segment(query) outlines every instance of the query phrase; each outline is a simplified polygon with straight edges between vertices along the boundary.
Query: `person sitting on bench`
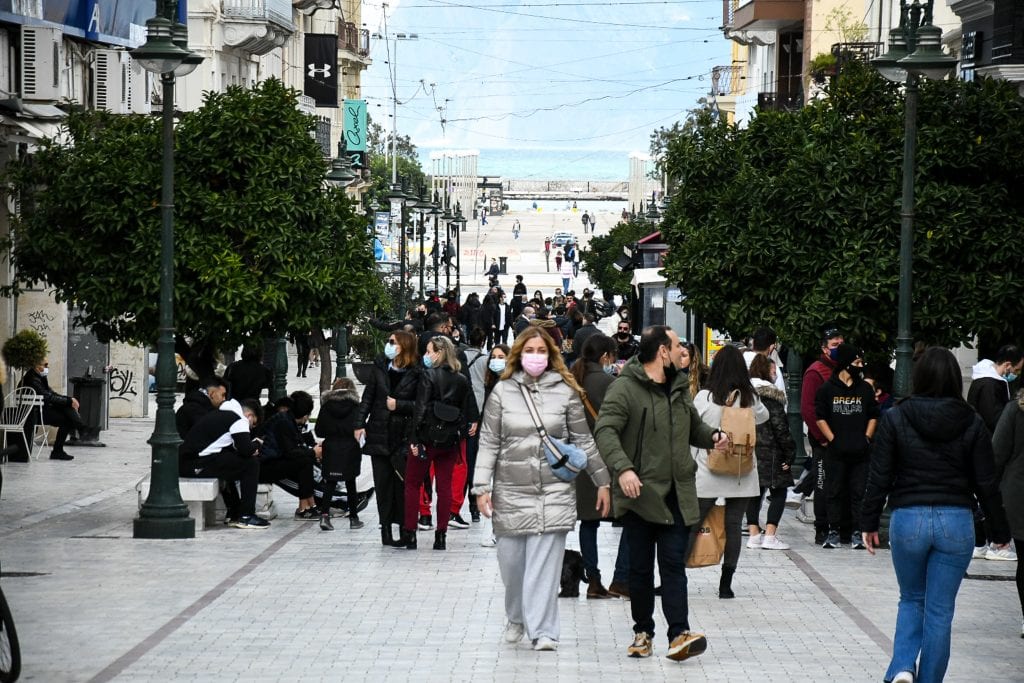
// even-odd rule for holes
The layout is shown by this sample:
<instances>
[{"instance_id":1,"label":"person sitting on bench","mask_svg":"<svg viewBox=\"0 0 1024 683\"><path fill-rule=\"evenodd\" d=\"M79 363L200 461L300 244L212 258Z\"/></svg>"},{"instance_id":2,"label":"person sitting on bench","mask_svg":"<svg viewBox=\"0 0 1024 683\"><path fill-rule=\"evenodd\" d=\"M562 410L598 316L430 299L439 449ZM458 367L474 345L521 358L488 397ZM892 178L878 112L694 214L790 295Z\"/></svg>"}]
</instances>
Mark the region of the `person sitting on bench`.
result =
<instances>
[{"instance_id":1,"label":"person sitting on bench","mask_svg":"<svg viewBox=\"0 0 1024 683\"><path fill-rule=\"evenodd\" d=\"M48 384L48 359L44 358L39 364L28 370L20 382L18 387L30 387L45 400L42 412L42 421L44 425L50 425L58 428L49 459L58 460L71 460L75 458L63 449L71 429L82 430L85 425L78 411L79 403L77 399L54 392ZM29 444L34 440L35 430L39 423L38 411L33 410L25 424L24 430ZM28 452L20 453L11 460L28 462Z\"/></svg>"}]
</instances>

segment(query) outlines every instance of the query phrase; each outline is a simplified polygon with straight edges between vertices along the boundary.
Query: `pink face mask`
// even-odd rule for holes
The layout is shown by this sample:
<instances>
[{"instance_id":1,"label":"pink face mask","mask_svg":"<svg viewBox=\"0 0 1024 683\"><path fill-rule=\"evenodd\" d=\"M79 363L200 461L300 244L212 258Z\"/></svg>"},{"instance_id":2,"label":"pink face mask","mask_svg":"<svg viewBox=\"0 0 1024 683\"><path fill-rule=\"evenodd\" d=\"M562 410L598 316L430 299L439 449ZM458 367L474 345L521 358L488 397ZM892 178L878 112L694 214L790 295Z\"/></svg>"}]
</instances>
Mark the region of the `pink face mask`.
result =
<instances>
[{"instance_id":1,"label":"pink face mask","mask_svg":"<svg viewBox=\"0 0 1024 683\"><path fill-rule=\"evenodd\" d=\"M547 354L539 353L522 354L520 360L524 371L534 377L538 377L548 368L548 358Z\"/></svg>"}]
</instances>

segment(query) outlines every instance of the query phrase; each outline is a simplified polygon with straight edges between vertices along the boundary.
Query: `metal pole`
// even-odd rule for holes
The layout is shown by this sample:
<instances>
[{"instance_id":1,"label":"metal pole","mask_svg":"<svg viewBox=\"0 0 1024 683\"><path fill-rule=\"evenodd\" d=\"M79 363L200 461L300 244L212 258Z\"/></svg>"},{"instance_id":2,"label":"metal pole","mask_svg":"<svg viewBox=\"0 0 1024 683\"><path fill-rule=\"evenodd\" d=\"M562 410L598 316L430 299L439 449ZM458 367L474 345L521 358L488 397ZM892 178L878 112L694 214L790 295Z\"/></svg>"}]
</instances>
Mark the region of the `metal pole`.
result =
<instances>
[{"instance_id":1,"label":"metal pole","mask_svg":"<svg viewBox=\"0 0 1024 683\"><path fill-rule=\"evenodd\" d=\"M434 255L433 259L434 271L434 286L435 292L439 287L439 259L441 255L438 239L439 239L439 217L436 213L434 216Z\"/></svg>"},{"instance_id":2,"label":"metal pole","mask_svg":"<svg viewBox=\"0 0 1024 683\"><path fill-rule=\"evenodd\" d=\"M393 99L392 140L392 184L397 184L397 47L398 41L397 36L394 40L394 48L392 62L392 68L394 76L392 81Z\"/></svg>"},{"instance_id":3,"label":"metal pole","mask_svg":"<svg viewBox=\"0 0 1024 683\"><path fill-rule=\"evenodd\" d=\"M195 520L189 517L188 509L181 498L178 477L178 447L181 442L177 432L174 412L176 376L177 372L174 354L173 280L174 254L173 200L174 194L174 74L168 73L161 76L163 89L162 124L163 150L161 206L161 245L158 356L156 372L158 389L154 432L148 442L152 448L150 492L133 524L133 537L138 538L165 539L195 538Z\"/></svg>"},{"instance_id":4,"label":"metal pole","mask_svg":"<svg viewBox=\"0 0 1024 683\"><path fill-rule=\"evenodd\" d=\"M460 301L462 296L461 285L461 258L462 254L461 249L461 223L455 223L456 237L456 290Z\"/></svg>"},{"instance_id":5,"label":"metal pole","mask_svg":"<svg viewBox=\"0 0 1024 683\"><path fill-rule=\"evenodd\" d=\"M420 300L424 300L425 274L425 253L424 255L425 239L424 212L419 211L419 223L418 227L419 235L419 296Z\"/></svg>"},{"instance_id":6,"label":"metal pole","mask_svg":"<svg viewBox=\"0 0 1024 683\"><path fill-rule=\"evenodd\" d=\"M399 312L400 317L404 316L407 302L406 273L406 236L405 232L406 214L406 207L403 205L400 210L399 228L400 234L400 293L401 309Z\"/></svg>"},{"instance_id":7,"label":"metal pole","mask_svg":"<svg viewBox=\"0 0 1024 683\"><path fill-rule=\"evenodd\" d=\"M908 396L911 391L911 368L913 356L912 317L912 283L914 212L914 177L916 161L917 109L918 99L918 75L908 73L905 94L905 134L901 212L900 253L900 282L898 296L898 322L894 392L897 399Z\"/></svg>"}]
</instances>

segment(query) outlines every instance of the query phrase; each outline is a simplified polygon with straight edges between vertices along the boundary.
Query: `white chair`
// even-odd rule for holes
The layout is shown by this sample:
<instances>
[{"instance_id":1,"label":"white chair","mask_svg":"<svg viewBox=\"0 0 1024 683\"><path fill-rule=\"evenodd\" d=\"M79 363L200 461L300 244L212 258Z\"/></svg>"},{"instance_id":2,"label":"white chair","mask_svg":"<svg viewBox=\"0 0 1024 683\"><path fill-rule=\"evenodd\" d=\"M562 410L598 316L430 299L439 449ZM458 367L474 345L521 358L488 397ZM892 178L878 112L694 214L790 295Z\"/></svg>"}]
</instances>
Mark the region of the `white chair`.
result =
<instances>
[{"instance_id":1,"label":"white chair","mask_svg":"<svg viewBox=\"0 0 1024 683\"><path fill-rule=\"evenodd\" d=\"M4 407L0 415L0 430L3 434L2 439L3 447L7 447L7 433L16 432L22 439L26 452L32 453L33 449L29 445L24 429L26 423L32 411L40 405L40 423L41 421L41 405L42 397L38 397L33 389L29 387L25 387L14 390L4 398Z\"/></svg>"},{"instance_id":2,"label":"white chair","mask_svg":"<svg viewBox=\"0 0 1024 683\"><path fill-rule=\"evenodd\" d=\"M42 455L43 448L49 446L49 427L43 422L44 397L38 394L30 387L22 387L14 393L24 392L17 397L20 404L29 406L28 414L30 417L34 411L38 415L33 430L31 456L38 460Z\"/></svg>"}]
</instances>

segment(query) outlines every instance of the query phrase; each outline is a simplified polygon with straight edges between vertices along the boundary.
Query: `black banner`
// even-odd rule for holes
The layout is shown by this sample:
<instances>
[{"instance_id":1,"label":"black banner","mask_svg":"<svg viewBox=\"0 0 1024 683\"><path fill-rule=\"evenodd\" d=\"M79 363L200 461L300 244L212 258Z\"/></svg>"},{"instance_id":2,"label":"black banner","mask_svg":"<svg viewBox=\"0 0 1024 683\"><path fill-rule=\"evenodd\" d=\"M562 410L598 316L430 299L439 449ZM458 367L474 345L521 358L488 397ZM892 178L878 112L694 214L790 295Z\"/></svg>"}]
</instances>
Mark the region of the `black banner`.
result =
<instances>
[{"instance_id":1,"label":"black banner","mask_svg":"<svg viewBox=\"0 0 1024 683\"><path fill-rule=\"evenodd\" d=\"M338 36L334 34L316 34L306 33L305 38L305 63L304 94L314 99L317 107L338 107L338 73L339 69L337 53Z\"/></svg>"}]
</instances>

